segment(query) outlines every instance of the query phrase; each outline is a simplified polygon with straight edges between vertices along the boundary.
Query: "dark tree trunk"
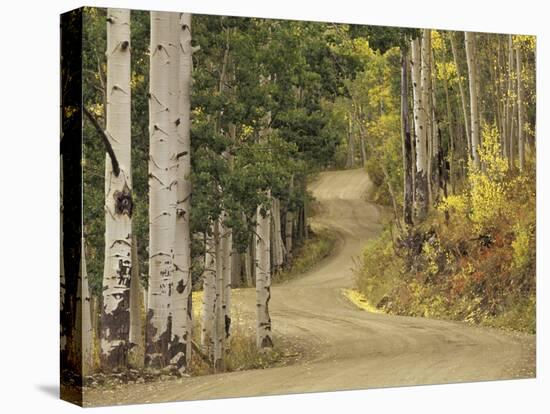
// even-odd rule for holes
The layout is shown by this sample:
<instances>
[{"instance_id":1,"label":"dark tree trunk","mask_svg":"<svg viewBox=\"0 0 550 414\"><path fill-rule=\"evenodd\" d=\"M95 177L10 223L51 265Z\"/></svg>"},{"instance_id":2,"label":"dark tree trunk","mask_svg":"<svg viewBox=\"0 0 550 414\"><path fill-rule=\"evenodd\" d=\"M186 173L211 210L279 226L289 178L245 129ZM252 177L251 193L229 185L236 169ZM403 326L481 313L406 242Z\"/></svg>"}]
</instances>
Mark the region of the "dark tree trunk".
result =
<instances>
[{"instance_id":1,"label":"dark tree trunk","mask_svg":"<svg viewBox=\"0 0 550 414\"><path fill-rule=\"evenodd\" d=\"M413 170L412 148L411 135L409 119L409 105L408 86L407 63L407 50L402 48L401 53L402 68L401 89L401 111L403 163L404 177L404 190L403 217L405 224L411 226L413 225L413 195L414 191L413 184L413 178L412 174Z\"/></svg>"}]
</instances>

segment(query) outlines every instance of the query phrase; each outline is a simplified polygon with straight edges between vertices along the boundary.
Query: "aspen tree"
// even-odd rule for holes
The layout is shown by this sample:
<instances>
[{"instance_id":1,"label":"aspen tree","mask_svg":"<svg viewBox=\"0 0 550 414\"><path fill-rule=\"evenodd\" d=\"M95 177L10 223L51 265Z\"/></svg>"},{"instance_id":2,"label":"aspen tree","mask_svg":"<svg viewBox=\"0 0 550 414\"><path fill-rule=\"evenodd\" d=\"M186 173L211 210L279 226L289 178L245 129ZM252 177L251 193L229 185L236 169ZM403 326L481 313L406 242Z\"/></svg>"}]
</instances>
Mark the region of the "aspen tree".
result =
<instances>
[{"instance_id":1,"label":"aspen tree","mask_svg":"<svg viewBox=\"0 0 550 414\"><path fill-rule=\"evenodd\" d=\"M81 245L81 263L79 279L78 294L80 298L80 312L77 311L77 316L79 316L77 323L81 323L81 327L77 327L77 333L81 331L82 339L82 347L81 345L83 373L86 374L90 372L93 368L93 332L91 318L91 301L86 263L85 244L85 240L82 236Z\"/></svg>"},{"instance_id":2,"label":"aspen tree","mask_svg":"<svg viewBox=\"0 0 550 414\"><path fill-rule=\"evenodd\" d=\"M523 88L521 75L522 73L522 68L521 51L519 45L516 49L516 61L517 69L516 73L517 79L517 105L518 127L518 144L519 166L520 171L523 171L525 166L525 154L524 149L525 145L524 140L524 133L523 129L524 125L523 112Z\"/></svg>"},{"instance_id":3,"label":"aspen tree","mask_svg":"<svg viewBox=\"0 0 550 414\"><path fill-rule=\"evenodd\" d=\"M462 76L455 42L454 35L451 31L449 34L453 58L457 74L457 78L459 89L461 101L461 107L463 116L464 124L464 128L466 136L466 140L468 152L468 157L471 157L472 153L471 152L470 123L468 117L466 98L462 81Z\"/></svg>"},{"instance_id":4,"label":"aspen tree","mask_svg":"<svg viewBox=\"0 0 550 414\"><path fill-rule=\"evenodd\" d=\"M130 11L126 9L107 9L107 48L106 133L113 154L119 167L114 170L111 155L106 155L105 172L105 255L103 279L103 305L101 315L101 360L103 368L107 370L126 365L129 342L129 333L130 323L129 306L131 271L132 215L131 134L130 41Z\"/></svg>"},{"instance_id":5,"label":"aspen tree","mask_svg":"<svg viewBox=\"0 0 550 414\"><path fill-rule=\"evenodd\" d=\"M172 301L172 335L170 349L171 362L181 371L185 370L191 357L192 313L191 305L192 283L190 271L191 265L190 211L191 201L191 183L190 179L191 169L190 155L191 147L190 137L191 121L190 117L191 105L190 99L192 78L192 56L194 49L191 44L191 15L186 13L180 13L177 27L178 37L179 70L178 115L175 124L177 129L176 146L176 153L177 165L176 170L177 192L176 216L175 223L174 286Z\"/></svg>"},{"instance_id":6,"label":"aspen tree","mask_svg":"<svg viewBox=\"0 0 550 414\"><path fill-rule=\"evenodd\" d=\"M172 288L172 281L174 249L175 206L170 204L173 200L175 147L172 141L173 136L170 89L172 77L170 71L175 49L171 47L171 13L163 12L151 12L151 40L149 102L149 142L150 146L149 165L149 274L148 306L146 321L146 344L145 365L157 367L164 366L168 361L168 343L170 339L170 295Z\"/></svg>"},{"instance_id":7,"label":"aspen tree","mask_svg":"<svg viewBox=\"0 0 550 414\"><path fill-rule=\"evenodd\" d=\"M257 345L260 350L272 348L273 346L271 331L271 319L269 313L269 304L271 293L271 287L270 238L270 221L271 219L270 210L258 205L256 213L256 289L257 333ZM267 194L270 195L270 190Z\"/></svg>"},{"instance_id":8,"label":"aspen tree","mask_svg":"<svg viewBox=\"0 0 550 414\"><path fill-rule=\"evenodd\" d=\"M205 237L205 255L204 268L202 277L203 283L203 292L201 314L201 347L204 354L209 356L212 361L214 358L215 329L216 302L215 300L216 292L216 267L217 269L216 256L215 225L214 224L211 228L211 233L206 232Z\"/></svg>"},{"instance_id":9,"label":"aspen tree","mask_svg":"<svg viewBox=\"0 0 550 414\"><path fill-rule=\"evenodd\" d=\"M137 248L137 239L134 233L133 235L132 240L132 263L130 289L130 322L129 341L131 347L138 347L135 349L143 349L142 326L143 289L141 284Z\"/></svg>"},{"instance_id":10,"label":"aspen tree","mask_svg":"<svg viewBox=\"0 0 550 414\"><path fill-rule=\"evenodd\" d=\"M411 41L411 51L412 55L411 64L412 68L413 96L413 109L415 132L416 165L415 180L415 217L421 221L425 219L428 208L428 184L427 167L428 163L427 154L427 130L426 126L427 120L423 97L427 94L422 93L421 76L421 63L420 40L417 38Z\"/></svg>"},{"instance_id":11,"label":"aspen tree","mask_svg":"<svg viewBox=\"0 0 550 414\"><path fill-rule=\"evenodd\" d=\"M401 55L401 123L403 162L403 181L404 194L403 209L403 218L406 225L413 226L413 193L414 189L412 180L413 168L411 135L409 117L409 96L408 92L409 88L407 62L409 53L408 50L401 48Z\"/></svg>"},{"instance_id":12,"label":"aspen tree","mask_svg":"<svg viewBox=\"0 0 550 414\"><path fill-rule=\"evenodd\" d=\"M471 150L475 168L480 168L480 159L478 149L480 141L479 134L479 119L477 85L477 75L475 51L475 33L471 32L464 32L465 38L465 46L468 69L470 100L470 116L471 124L470 128L471 144Z\"/></svg>"},{"instance_id":13,"label":"aspen tree","mask_svg":"<svg viewBox=\"0 0 550 414\"><path fill-rule=\"evenodd\" d=\"M284 263L284 255L285 257L284 245L282 239L281 219L280 208L280 201L277 197L272 197L272 206L271 210L272 214L272 233L271 237L272 241L272 252L273 262L272 264L273 272L276 273L280 272Z\"/></svg>"}]
</instances>

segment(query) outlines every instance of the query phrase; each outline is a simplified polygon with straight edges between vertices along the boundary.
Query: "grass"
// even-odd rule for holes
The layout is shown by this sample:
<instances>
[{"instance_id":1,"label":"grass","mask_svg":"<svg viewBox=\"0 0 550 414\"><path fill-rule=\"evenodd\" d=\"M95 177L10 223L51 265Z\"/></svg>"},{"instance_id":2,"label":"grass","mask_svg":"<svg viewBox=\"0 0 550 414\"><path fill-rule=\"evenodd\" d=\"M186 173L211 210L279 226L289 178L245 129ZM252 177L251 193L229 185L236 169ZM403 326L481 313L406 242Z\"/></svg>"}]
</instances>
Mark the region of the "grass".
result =
<instances>
[{"instance_id":1,"label":"grass","mask_svg":"<svg viewBox=\"0 0 550 414\"><path fill-rule=\"evenodd\" d=\"M337 240L327 230L323 230L313 234L301 247L300 245L294 253L294 257L289 268L280 273L274 277L274 283L282 283L290 280L310 270L323 259L329 256L333 250Z\"/></svg>"},{"instance_id":2,"label":"grass","mask_svg":"<svg viewBox=\"0 0 550 414\"><path fill-rule=\"evenodd\" d=\"M375 313L384 313L383 311L373 306L363 294L357 290L353 289L341 289L342 293L347 300L360 309L368 312Z\"/></svg>"},{"instance_id":3,"label":"grass","mask_svg":"<svg viewBox=\"0 0 550 414\"><path fill-rule=\"evenodd\" d=\"M231 334L227 348L224 357L224 372L229 372L256 369L262 369L279 365L284 365L286 356L276 340L274 348L268 351L259 351L256 344L256 332L254 327L250 326L250 321L244 318L242 313L238 307L232 307L232 315ZM193 339L196 344L200 344L201 329L200 324L203 291L194 291L192 295L193 304L194 322ZM194 351L190 368L190 375L195 376L211 374L214 370L211 365ZM244 289L233 289L232 294L237 293Z\"/></svg>"}]
</instances>

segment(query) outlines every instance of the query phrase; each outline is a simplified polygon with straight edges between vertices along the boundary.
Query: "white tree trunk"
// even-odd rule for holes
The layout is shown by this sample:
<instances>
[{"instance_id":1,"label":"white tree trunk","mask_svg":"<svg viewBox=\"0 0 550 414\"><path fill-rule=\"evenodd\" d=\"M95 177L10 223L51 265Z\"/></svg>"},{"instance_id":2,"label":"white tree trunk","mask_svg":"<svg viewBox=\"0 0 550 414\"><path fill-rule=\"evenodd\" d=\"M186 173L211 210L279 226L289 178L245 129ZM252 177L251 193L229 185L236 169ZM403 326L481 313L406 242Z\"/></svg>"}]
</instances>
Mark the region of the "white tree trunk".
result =
<instances>
[{"instance_id":1,"label":"white tree trunk","mask_svg":"<svg viewBox=\"0 0 550 414\"><path fill-rule=\"evenodd\" d=\"M214 328L213 332L214 352L214 367L217 371L223 369L224 332L224 312L222 306L224 291L224 281L222 243L224 228L219 217L214 224L214 237L216 264L215 285L214 314Z\"/></svg>"},{"instance_id":2,"label":"white tree trunk","mask_svg":"<svg viewBox=\"0 0 550 414\"><path fill-rule=\"evenodd\" d=\"M273 272L276 273L280 272L284 263L284 258L285 254L283 241L282 238L281 222L280 205L280 200L272 196L272 206L271 210L272 222L272 249L273 265L272 263Z\"/></svg>"},{"instance_id":3,"label":"white tree trunk","mask_svg":"<svg viewBox=\"0 0 550 414\"><path fill-rule=\"evenodd\" d=\"M523 88L521 76L522 72L522 68L521 51L519 45L516 50L517 80L517 92L518 132L518 137L519 167L520 171L523 171L525 166L525 151L524 134L523 127L524 129L523 108Z\"/></svg>"},{"instance_id":4,"label":"white tree trunk","mask_svg":"<svg viewBox=\"0 0 550 414\"><path fill-rule=\"evenodd\" d=\"M425 112L426 121L425 126L426 130L427 148L427 153L428 201L428 205L432 205L434 199L432 186L433 182L432 178L433 176L432 162L434 154L433 141L433 132L432 123L433 123L432 112L431 90L432 90L430 57L431 53L431 30L427 29L422 30L421 49L421 96L423 108Z\"/></svg>"},{"instance_id":5,"label":"white tree trunk","mask_svg":"<svg viewBox=\"0 0 550 414\"><path fill-rule=\"evenodd\" d=\"M468 118L468 114L466 102L466 98L462 81L462 77L455 43L452 31L449 35L453 57L454 63L456 68L458 81L459 89L461 100L461 105L464 122L468 152L468 157L471 157L471 147L470 128L470 124Z\"/></svg>"},{"instance_id":6,"label":"white tree trunk","mask_svg":"<svg viewBox=\"0 0 550 414\"><path fill-rule=\"evenodd\" d=\"M201 316L201 347L204 354L209 356L213 360L215 333L214 327L216 310L215 306L216 286L216 250L214 234L205 234L205 259L203 275L203 290Z\"/></svg>"},{"instance_id":7,"label":"white tree trunk","mask_svg":"<svg viewBox=\"0 0 550 414\"><path fill-rule=\"evenodd\" d=\"M139 263L137 249L137 239L135 235L132 236L132 264L130 288L130 324L129 339L131 347L137 347L137 349L143 349L142 324L143 289L139 272Z\"/></svg>"},{"instance_id":8,"label":"white tree trunk","mask_svg":"<svg viewBox=\"0 0 550 414\"><path fill-rule=\"evenodd\" d=\"M223 320L223 329L224 345L225 349L229 348L230 331L231 323L231 304L232 276L233 268L232 270L233 258L233 239L232 230L224 225L223 228L224 232L222 235L222 262L223 284L222 304ZM228 216L224 214L225 215L224 221Z\"/></svg>"},{"instance_id":9,"label":"white tree trunk","mask_svg":"<svg viewBox=\"0 0 550 414\"><path fill-rule=\"evenodd\" d=\"M81 264L78 290L81 301L81 315L77 312L77 316L80 315L82 342L82 359L83 375L90 373L93 369L93 333L91 317L91 301L86 263L85 244L85 240L82 236L81 247Z\"/></svg>"},{"instance_id":10,"label":"white tree trunk","mask_svg":"<svg viewBox=\"0 0 550 414\"><path fill-rule=\"evenodd\" d=\"M256 213L256 247L255 251L256 275L256 290L257 330L257 345L260 350L273 348L273 344L271 330L271 319L269 313L269 308L271 281L270 246L270 211L258 205ZM268 199L270 196L270 191L268 191Z\"/></svg>"},{"instance_id":11,"label":"white tree trunk","mask_svg":"<svg viewBox=\"0 0 550 414\"><path fill-rule=\"evenodd\" d=\"M177 130L177 145L176 149L177 163L176 177L177 183L177 195L174 267L174 290L172 300L172 338L170 348L171 362L182 372L186 369L191 356L192 315L191 302L192 282L190 274L191 263L190 214L191 191L190 132L191 124L190 113L191 105L190 101L192 65L191 26L191 14L180 13L178 28L179 36L179 86L179 112L176 124Z\"/></svg>"},{"instance_id":12,"label":"white tree trunk","mask_svg":"<svg viewBox=\"0 0 550 414\"><path fill-rule=\"evenodd\" d=\"M130 293L132 228L131 224L132 208L131 141L130 34L130 11L126 9L107 9L107 86L106 133L120 168L118 176L113 170L110 156L106 155L105 182L105 256L103 280L103 305L101 322L101 358L104 369L111 369L118 366L125 366L127 362L128 339L130 322L129 313L129 299Z\"/></svg>"},{"instance_id":13,"label":"white tree trunk","mask_svg":"<svg viewBox=\"0 0 550 414\"><path fill-rule=\"evenodd\" d=\"M475 33L469 32L465 32L465 45L468 68L469 80L470 102L470 112L471 128L470 126L471 144L472 155L474 162L474 168L480 168L480 161L478 149L479 145L479 114L478 107L477 84L477 75L475 53Z\"/></svg>"},{"instance_id":14,"label":"white tree trunk","mask_svg":"<svg viewBox=\"0 0 550 414\"><path fill-rule=\"evenodd\" d=\"M426 217L428 206L428 184L427 167L428 163L427 152L427 122L426 111L424 101L426 94L423 90L421 76L421 53L420 40L417 38L411 41L411 58L413 89L413 104L414 126L416 143L415 147L416 151L415 200L415 217L421 221Z\"/></svg>"},{"instance_id":15,"label":"white tree trunk","mask_svg":"<svg viewBox=\"0 0 550 414\"><path fill-rule=\"evenodd\" d=\"M163 12L151 12L151 41L149 103L150 140L149 173L149 275L148 306L146 322L146 348L145 363L149 366L164 366L168 361L168 346L170 331L170 295L172 287L175 217L174 193L175 189L175 157L174 132L172 114L170 88L173 81L171 70L171 59L175 59L174 49L171 45L171 13Z\"/></svg>"}]
</instances>

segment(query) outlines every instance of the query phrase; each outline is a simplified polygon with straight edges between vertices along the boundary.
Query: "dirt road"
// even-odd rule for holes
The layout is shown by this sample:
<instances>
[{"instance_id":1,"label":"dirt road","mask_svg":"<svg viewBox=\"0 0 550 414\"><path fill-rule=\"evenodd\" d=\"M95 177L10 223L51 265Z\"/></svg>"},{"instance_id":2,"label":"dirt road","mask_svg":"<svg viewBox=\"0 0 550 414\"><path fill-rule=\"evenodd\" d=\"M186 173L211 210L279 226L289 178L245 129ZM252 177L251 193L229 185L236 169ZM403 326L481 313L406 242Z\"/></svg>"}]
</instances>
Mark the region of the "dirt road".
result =
<instances>
[{"instance_id":1,"label":"dirt road","mask_svg":"<svg viewBox=\"0 0 550 414\"><path fill-rule=\"evenodd\" d=\"M336 390L534 377L535 371L535 337L531 335L510 334L497 330L470 326L461 323L369 313L356 308L342 296L341 288L352 286L352 257L359 255L363 243L381 230L379 208L364 199L371 185L367 177L361 170L324 172L310 187L319 204L317 215L311 224L328 228L336 233L339 241L334 253L305 275L286 284L274 287L272 291L271 310L275 339L283 337L306 345L311 352L306 359L291 366L205 376L152 384L127 385L113 392L105 392L100 389L90 390L85 397L86 404L97 405L137 403ZM254 303L252 290L248 290L235 299L235 303L245 312L252 312Z\"/></svg>"}]
</instances>

